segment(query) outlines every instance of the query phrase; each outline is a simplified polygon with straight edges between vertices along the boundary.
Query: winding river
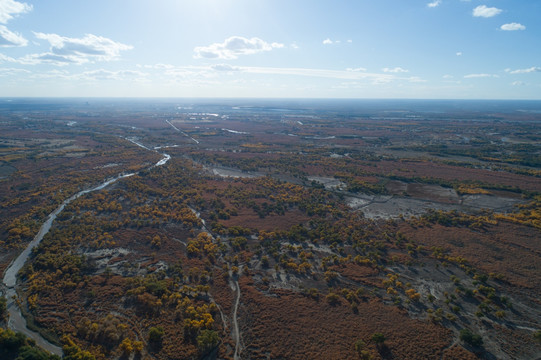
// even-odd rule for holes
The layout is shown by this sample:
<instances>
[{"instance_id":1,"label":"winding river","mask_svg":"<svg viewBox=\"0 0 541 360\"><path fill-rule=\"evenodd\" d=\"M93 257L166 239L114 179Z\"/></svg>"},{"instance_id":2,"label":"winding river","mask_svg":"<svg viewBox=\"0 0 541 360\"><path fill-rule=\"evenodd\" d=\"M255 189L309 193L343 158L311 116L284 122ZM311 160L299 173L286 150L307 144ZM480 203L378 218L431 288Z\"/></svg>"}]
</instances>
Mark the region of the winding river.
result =
<instances>
[{"instance_id":1,"label":"winding river","mask_svg":"<svg viewBox=\"0 0 541 360\"><path fill-rule=\"evenodd\" d=\"M5 286L5 295L7 302L7 308L9 315L9 321L8 325L10 329L23 333L30 338L36 341L36 344L42 348L54 354L61 356L63 355L62 349L46 340L38 333L31 330L27 327L26 320L22 315L19 308L16 289L17 281L17 274L21 269L31 254L32 250L40 243L43 238L49 231L56 217L64 210L65 206L85 194L92 192L101 190L113 183L121 179L135 175L137 173L130 173L128 174L121 174L111 179L107 180L101 184L93 188L83 190L67 199L51 213L43 224L34 238L24 250L10 265L5 271L3 279L3 283ZM155 164L149 169L166 164L170 160L171 156L162 152L163 158ZM133 140L128 139L129 141L145 149L155 151Z\"/></svg>"}]
</instances>

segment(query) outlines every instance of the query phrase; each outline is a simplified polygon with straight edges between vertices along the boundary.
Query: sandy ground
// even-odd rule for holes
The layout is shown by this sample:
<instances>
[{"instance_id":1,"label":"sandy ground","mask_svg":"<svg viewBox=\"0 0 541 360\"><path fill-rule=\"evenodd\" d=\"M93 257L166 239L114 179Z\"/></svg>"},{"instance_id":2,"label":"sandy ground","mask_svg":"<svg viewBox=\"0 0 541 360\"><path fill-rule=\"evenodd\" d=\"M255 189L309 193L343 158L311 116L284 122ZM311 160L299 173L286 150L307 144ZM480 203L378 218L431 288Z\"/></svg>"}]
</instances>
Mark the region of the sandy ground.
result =
<instances>
[{"instance_id":1,"label":"sandy ground","mask_svg":"<svg viewBox=\"0 0 541 360\"><path fill-rule=\"evenodd\" d=\"M430 209L446 211L456 210L461 212L472 213L485 209L506 213L514 211L517 204L525 203L522 199L497 195L487 195L483 194L471 195L458 195L455 190L436 185L406 183L394 181L388 187L389 191L396 195L381 195L347 194L346 201L351 208L360 212L368 219L390 219L402 216L407 218L424 214Z\"/></svg>"}]
</instances>

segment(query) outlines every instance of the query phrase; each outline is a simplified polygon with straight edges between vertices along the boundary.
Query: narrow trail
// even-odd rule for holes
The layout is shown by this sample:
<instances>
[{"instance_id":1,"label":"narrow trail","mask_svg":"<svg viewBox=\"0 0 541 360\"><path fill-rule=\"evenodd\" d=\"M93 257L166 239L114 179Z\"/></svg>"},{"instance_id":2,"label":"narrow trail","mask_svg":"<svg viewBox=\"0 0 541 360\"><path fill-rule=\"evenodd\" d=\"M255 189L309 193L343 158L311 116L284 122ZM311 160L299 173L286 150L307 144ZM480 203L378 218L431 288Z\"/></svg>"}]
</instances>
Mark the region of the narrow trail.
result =
<instances>
[{"instance_id":1,"label":"narrow trail","mask_svg":"<svg viewBox=\"0 0 541 360\"><path fill-rule=\"evenodd\" d=\"M233 325L233 331L232 335L234 342L235 340L235 345L234 360L240 360L240 354L242 350L241 345L241 334L239 329L238 320L238 309L240 302L241 293L239 284L237 278L234 282L237 294L236 300L233 313L233 317L232 321ZM242 265L239 269L239 277L242 269Z\"/></svg>"},{"instance_id":2,"label":"narrow trail","mask_svg":"<svg viewBox=\"0 0 541 360\"><path fill-rule=\"evenodd\" d=\"M216 305L220 314L222 321L224 329L223 331L225 334L228 328L227 321L227 319L224 314L220 305L213 299L212 300Z\"/></svg>"},{"instance_id":3,"label":"narrow trail","mask_svg":"<svg viewBox=\"0 0 541 360\"><path fill-rule=\"evenodd\" d=\"M230 281L231 289L236 292L236 298L231 321L232 329L231 335L235 343L234 360L240 360L240 355L242 350L241 337L238 321L238 309L240 302L241 295L240 286L238 282L238 276L240 276L242 271L242 264L239 268L239 272L235 281ZM201 229L209 234L214 242L217 239L207 225L205 221L201 216L200 212L189 206L189 208L192 212L201 222ZM176 131L187 137L195 143L200 145L200 142L175 126L169 120L165 120L167 124L168 124ZM216 304L222 319L225 334L228 328L227 319L222 310L220 305L213 299L212 300ZM142 146L135 142L134 143L140 146ZM230 279L232 275L230 271Z\"/></svg>"},{"instance_id":4,"label":"narrow trail","mask_svg":"<svg viewBox=\"0 0 541 360\"><path fill-rule=\"evenodd\" d=\"M191 140L197 144L201 143L200 142L189 135L183 131L179 129L168 120L165 120L170 126L178 132L179 132L183 135L187 137Z\"/></svg>"},{"instance_id":5,"label":"narrow trail","mask_svg":"<svg viewBox=\"0 0 541 360\"><path fill-rule=\"evenodd\" d=\"M229 281L231 290L237 293L231 321L232 331L231 335L235 345L234 360L239 360L242 349L241 340L241 334L238 323L238 310L241 295L240 286L238 282L238 276L240 276L242 271L242 266L240 264L237 279ZM190 206L189 208L193 213L201 222L201 229L205 231L209 234L213 241L216 241L216 237L212 233L212 231L208 228L204 219L202 218L200 213ZM224 329L224 334L226 334L229 327L227 324L227 318L224 314L220 305L211 297L211 300L217 305L222 321ZM229 276L231 280L233 276L231 271L229 271ZM231 268L231 263L227 265Z\"/></svg>"}]
</instances>

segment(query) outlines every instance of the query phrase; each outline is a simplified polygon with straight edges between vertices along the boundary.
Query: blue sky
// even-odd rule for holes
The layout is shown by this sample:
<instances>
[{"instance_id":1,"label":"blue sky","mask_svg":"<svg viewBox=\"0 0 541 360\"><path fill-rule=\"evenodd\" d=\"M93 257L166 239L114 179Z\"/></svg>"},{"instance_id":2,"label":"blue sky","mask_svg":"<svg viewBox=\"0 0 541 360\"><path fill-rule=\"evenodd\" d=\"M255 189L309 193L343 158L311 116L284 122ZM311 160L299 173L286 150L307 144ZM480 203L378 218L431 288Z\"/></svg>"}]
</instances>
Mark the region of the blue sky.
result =
<instances>
[{"instance_id":1,"label":"blue sky","mask_svg":"<svg viewBox=\"0 0 541 360\"><path fill-rule=\"evenodd\" d=\"M0 96L164 97L394 98L484 99L541 99L541 0L536 0L270 0L110 0L76 1L70 0L30 1L0 0Z\"/></svg>"}]
</instances>

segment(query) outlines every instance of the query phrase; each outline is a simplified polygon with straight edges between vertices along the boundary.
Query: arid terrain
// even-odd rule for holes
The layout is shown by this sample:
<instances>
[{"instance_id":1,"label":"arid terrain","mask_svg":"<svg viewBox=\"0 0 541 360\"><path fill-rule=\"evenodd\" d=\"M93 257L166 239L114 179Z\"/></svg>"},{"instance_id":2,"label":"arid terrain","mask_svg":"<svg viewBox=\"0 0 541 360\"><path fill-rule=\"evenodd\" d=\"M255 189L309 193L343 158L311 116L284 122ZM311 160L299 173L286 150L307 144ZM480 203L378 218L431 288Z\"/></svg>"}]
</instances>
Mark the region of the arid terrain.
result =
<instances>
[{"instance_id":1,"label":"arid terrain","mask_svg":"<svg viewBox=\"0 0 541 360\"><path fill-rule=\"evenodd\" d=\"M541 359L541 104L537 102L503 102L471 104L412 101L393 102L210 100L56 100L14 101L18 104L0 103L0 268L3 273L0 339L0 358L12 359L29 350L48 359L214 359ZM48 357L29 340L7 328L24 332L55 355Z\"/></svg>"}]
</instances>

